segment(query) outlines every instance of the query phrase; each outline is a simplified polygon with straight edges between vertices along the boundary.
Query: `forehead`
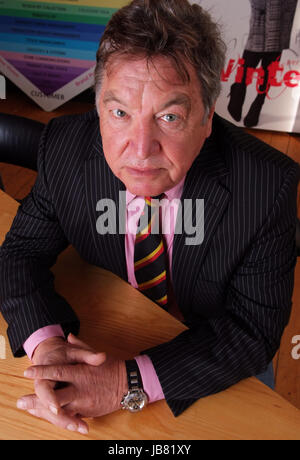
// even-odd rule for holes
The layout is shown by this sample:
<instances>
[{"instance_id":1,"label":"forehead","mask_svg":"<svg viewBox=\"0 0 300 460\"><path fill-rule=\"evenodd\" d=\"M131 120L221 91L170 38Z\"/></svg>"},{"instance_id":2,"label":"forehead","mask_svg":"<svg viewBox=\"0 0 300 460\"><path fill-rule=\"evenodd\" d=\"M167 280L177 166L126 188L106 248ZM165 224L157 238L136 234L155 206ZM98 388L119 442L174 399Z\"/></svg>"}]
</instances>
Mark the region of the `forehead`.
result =
<instances>
[{"instance_id":1,"label":"forehead","mask_svg":"<svg viewBox=\"0 0 300 460\"><path fill-rule=\"evenodd\" d=\"M183 81L182 76L178 72L173 61L169 58L163 57L156 57L150 60L143 58L131 58L127 56L118 56L111 59L106 66L102 83L102 90L114 86L114 89L119 89L121 90L125 88L140 89L144 88L146 85L154 91L158 90L164 93L169 91L173 91L177 89L183 90L187 94L197 93L200 95L201 91L200 84L195 71L193 67L187 63L185 65L189 74L189 80Z\"/></svg>"}]
</instances>

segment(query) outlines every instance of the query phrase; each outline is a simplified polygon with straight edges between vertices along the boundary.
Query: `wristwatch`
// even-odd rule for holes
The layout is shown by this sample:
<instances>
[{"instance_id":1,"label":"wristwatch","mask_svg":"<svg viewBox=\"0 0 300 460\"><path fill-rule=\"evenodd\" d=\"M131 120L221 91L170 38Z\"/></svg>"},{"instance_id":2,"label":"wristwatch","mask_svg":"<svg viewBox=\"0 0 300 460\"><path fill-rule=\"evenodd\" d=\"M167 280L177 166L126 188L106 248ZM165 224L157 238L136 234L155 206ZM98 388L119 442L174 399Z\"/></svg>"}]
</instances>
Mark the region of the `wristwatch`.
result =
<instances>
[{"instance_id":1,"label":"wristwatch","mask_svg":"<svg viewBox=\"0 0 300 460\"><path fill-rule=\"evenodd\" d=\"M148 403L148 398L146 394L143 389L142 381L138 365L135 360L128 360L130 361L125 361L127 373L128 383L129 392L125 394L121 402L121 406L123 410L128 410L133 413L141 411Z\"/></svg>"}]
</instances>

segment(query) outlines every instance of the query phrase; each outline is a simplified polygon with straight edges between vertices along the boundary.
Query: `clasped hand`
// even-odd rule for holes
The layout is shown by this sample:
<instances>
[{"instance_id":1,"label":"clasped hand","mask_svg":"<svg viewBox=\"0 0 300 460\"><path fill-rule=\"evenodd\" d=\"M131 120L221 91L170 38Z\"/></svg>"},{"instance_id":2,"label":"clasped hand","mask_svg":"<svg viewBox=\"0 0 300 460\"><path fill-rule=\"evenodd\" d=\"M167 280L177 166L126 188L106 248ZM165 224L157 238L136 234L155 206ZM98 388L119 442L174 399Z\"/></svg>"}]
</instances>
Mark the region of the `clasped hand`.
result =
<instances>
[{"instance_id":1,"label":"clasped hand","mask_svg":"<svg viewBox=\"0 0 300 460\"><path fill-rule=\"evenodd\" d=\"M51 338L39 345L34 354L33 365L25 371L24 376L34 380L35 394L27 395L18 400L17 405L19 409L26 410L34 416L44 419L57 426L84 434L88 434L88 425L82 418L91 418L105 415L119 409L122 396L127 392L127 382L125 365L124 361L115 360L104 353L97 353L86 344L70 334L66 343L62 338Z\"/></svg>"}]
</instances>

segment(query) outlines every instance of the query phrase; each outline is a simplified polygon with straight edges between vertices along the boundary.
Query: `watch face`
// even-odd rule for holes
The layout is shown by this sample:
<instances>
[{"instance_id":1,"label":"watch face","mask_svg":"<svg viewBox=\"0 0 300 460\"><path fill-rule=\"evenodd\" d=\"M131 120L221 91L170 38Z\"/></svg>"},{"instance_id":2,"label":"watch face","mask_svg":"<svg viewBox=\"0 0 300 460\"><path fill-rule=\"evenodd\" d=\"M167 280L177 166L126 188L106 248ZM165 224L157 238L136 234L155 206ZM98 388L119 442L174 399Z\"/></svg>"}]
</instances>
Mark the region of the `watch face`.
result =
<instances>
[{"instance_id":1,"label":"watch face","mask_svg":"<svg viewBox=\"0 0 300 460\"><path fill-rule=\"evenodd\" d=\"M140 411L147 405L148 399L145 393L141 390L136 390L134 391L130 391L125 397L122 404L124 408L125 408L132 412L136 412Z\"/></svg>"}]
</instances>

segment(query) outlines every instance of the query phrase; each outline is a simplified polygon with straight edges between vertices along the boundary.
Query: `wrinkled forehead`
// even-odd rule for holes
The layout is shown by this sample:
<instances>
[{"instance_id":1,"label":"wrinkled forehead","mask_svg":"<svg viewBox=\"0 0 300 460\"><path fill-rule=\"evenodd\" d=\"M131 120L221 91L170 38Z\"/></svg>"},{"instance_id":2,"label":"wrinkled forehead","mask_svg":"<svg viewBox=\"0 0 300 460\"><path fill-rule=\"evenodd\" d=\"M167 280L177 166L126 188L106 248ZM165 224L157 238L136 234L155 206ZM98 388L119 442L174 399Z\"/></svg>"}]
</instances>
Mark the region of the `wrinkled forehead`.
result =
<instances>
[{"instance_id":1,"label":"wrinkled forehead","mask_svg":"<svg viewBox=\"0 0 300 460\"><path fill-rule=\"evenodd\" d=\"M156 89L163 93L168 93L172 91L182 91L188 94L192 97L201 97L201 87L195 71L193 67L186 62L188 73L188 78L184 78L179 73L174 61L170 57L159 56L149 59L142 56L120 55L118 56L113 56L106 65L102 81L102 94L110 88L118 89L133 88L142 88L147 87L151 89L156 93Z\"/></svg>"},{"instance_id":2,"label":"wrinkled forehead","mask_svg":"<svg viewBox=\"0 0 300 460\"><path fill-rule=\"evenodd\" d=\"M183 64L186 70L179 72L179 69L174 60L170 57L162 56L146 57L142 55L138 55L118 54L116 53L109 58L104 69L104 76L109 79L113 78L121 74L124 76L129 78L134 77L146 82L154 82L158 83L164 81L177 86L180 86L188 84L195 79L198 81L195 70L189 63L185 62Z\"/></svg>"}]
</instances>

